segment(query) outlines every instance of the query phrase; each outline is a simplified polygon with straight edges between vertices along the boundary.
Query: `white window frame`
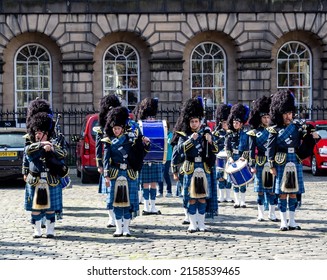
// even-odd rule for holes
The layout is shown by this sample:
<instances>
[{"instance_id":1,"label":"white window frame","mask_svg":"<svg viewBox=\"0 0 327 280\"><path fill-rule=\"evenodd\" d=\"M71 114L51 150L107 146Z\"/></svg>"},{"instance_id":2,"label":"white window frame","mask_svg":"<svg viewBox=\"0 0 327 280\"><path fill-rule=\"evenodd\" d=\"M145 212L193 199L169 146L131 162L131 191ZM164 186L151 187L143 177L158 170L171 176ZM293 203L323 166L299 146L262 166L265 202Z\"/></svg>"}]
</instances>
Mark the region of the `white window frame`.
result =
<instances>
[{"instance_id":1,"label":"white window frame","mask_svg":"<svg viewBox=\"0 0 327 280\"><path fill-rule=\"evenodd\" d=\"M14 60L14 72L15 102L15 110L17 113L27 111L29 103L37 97L39 97L48 101L52 108L52 62L50 54L48 50L43 46L39 44L35 43L29 43L31 44L26 44L17 50ZM47 70L47 75L41 75L40 67L42 63L39 59L45 54L48 56L49 60L47 60L49 67ZM17 61L18 57L21 53L24 48L28 48L30 54L28 57L25 55L27 61ZM26 63L26 68L27 72L23 74L18 73L18 63ZM31 64L31 60L33 57L37 63L37 73L31 73ZM18 86L19 80L17 79L26 77L26 85L24 85L24 88ZM18 96L21 92L24 97L23 106L18 106ZM45 89L40 87L43 78L46 78L48 81L48 85ZM36 81L37 85L33 88L29 88L31 80ZM42 48L42 54L37 56L36 51ZM35 47L34 53L31 53L31 47ZM43 94L47 93L48 98Z\"/></svg>"},{"instance_id":2,"label":"white window frame","mask_svg":"<svg viewBox=\"0 0 327 280\"><path fill-rule=\"evenodd\" d=\"M201 96L203 99L206 98L206 102L207 108L211 109L213 113L212 119L216 119L214 115L217 105L222 103L226 103L226 98L227 64L225 51L221 46L214 42L206 41L199 44L194 48L191 54L190 61L190 93L191 97ZM223 71L215 72L214 64L223 60ZM212 72L204 72L204 63L211 61L212 67ZM205 85L205 77L207 73L207 77L212 76L212 86ZM200 71L196 73L193 72L193 63L200 63ZM199 86L195 86L194 80L200 78ZM211 45L208 51L203 48L206 46ZM199 55L201 58L196 60L195 54ZM218 51L214 52L213 47L218 48ZM220 81L221 85L216 85L217 81ZM220 95L220 100L217 100L217 95ZM202 48L202 53L199 52L199 48Z\"/></svg>"},{"instance_id":3,"label":"white window frame","mask_svg":"<svg viewBox=\"0 0 327 280\"><path fill-rule=\"evenodd\" d=\"M295 96L296 106L299 112L303 110L300 109L307 109L311 108L312 104L312 54L308 46L298 41L288 41L282 45L277 54L277 65L276 69L277 75L277 89L287 89L293 92L294 96ZM284 71L279 71L282 69L281 64L285 64ZM305 96L303 96L303 92L307 92ZM311 111L307 117L311 117ZM302 81L306 81L303 85ZM283 76L283 80L280 78ZM282 58L281 56L285 56Z\"/></svg>"},{"instance_id":4,"label":"white window frame","mask_svg":"<svg viewBox=\"0 0 327 280\"><path fill-rule=\"evenodd\" d=\"M132 110L140 100L140 62L139 55L136 49L131 45L127 43L123 42L119 42L109 46L105 52L103 58L103 95L110 94L115 94L121 99L122 105L127 107ZM125 59L125 67L124 72L119 72L118 67L124 60L119 60L120 57ZM134 70L136 69L137 73L129 73L129 64L134 64L137 63L136 67L131 68ZM109 63L113 64L112 71L114 72L110 73L106 72L110 67ZM106 56L110 53L113 58L112 60L106 59ZM129 98L128 92L129 94L130 92L134 94L129 97L134 97L133 103ZM136 56L136 60L129 60L128 58L132 56ZM130 81L127 83L123 84L121 80ZM138 84L133 83L136 79Z\"/></svg>"}]
</instances>

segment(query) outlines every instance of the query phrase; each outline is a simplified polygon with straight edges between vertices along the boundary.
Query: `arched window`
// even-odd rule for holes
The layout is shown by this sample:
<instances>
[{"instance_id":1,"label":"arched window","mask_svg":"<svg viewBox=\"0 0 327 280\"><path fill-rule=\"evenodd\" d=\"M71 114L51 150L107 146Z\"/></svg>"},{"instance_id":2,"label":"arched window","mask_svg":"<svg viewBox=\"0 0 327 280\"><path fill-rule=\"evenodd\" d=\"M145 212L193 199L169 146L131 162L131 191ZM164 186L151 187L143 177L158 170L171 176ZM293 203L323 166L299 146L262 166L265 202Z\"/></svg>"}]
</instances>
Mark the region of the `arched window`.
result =
<instances>
[{"instance_id":1,"label":"arched window","mask_svg":"<svg viewBox=\"0 0 327 280\"><path fill-rule=\"evenodd\" d=\"M217 104L224 103L226 102L226 63L225 54L222 48L217 44L210 42L205 42L196 46L191 55L191 96L194 97L201 96L202 98L206 98L206 104L208 109L214 112Z\"/></svg>"},{"instance_id":2,"label":"arched window","mask_svg":"<svg viewBox=\"0 0 327 280\"><path fill-rule=\"evenodd\" d=\"M15 108L17 112L26 113L28 105L31 101L39 97L46 100L51 104L52 102L51 67L51 58L47 50L39 44L28 44L20 48L16 54L15 59ZM21 122L25 122L23 118Z\"/></svg>"},{"instance_id":3,"label":"arched window","mask_svg":"<svg viewBox=\"0 0 327 280\"><path fill-rule=\"evenodd\" d=\"M128 44L124 43L118 43L109 47L104 56L103 66L104 72L104 95L109 94L116 94L120 97L123 106L127 106L129 109L133 109L140 99L140 92L139 59L138 54L134 48Z\"/></svg>"},{"instance_id":4,"label":"arched window","mask_svg":"<svg viewBox=\"0 0 327 280\"><path fill-rule=\"evenodd\" d=\"M311 105L312 79L311 75L312 71L312 57L308 47L301 43L296 41L292 41L284 44L280 49L278 53L277 60L278 65L277 72L277 89L287 89L291 90L294 94L296 101L296 105L300 112L302 108L309 108Z\"/></svg>"}]
</instances>

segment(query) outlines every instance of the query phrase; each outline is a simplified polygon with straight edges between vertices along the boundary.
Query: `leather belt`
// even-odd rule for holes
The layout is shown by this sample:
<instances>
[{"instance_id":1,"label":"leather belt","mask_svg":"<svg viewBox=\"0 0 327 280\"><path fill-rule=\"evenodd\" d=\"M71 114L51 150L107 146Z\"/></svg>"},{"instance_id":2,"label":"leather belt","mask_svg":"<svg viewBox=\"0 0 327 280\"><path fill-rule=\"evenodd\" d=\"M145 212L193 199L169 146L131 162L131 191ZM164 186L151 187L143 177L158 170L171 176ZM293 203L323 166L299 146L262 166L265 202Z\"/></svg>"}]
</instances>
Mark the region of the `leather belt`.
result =
<instances>
[{"instance_id":1,"label":"leather belt","mask_svg":"<svg viewBox=\"0 0 327 280\"><path fill-rule=\"evenodd\" d=\"M127 170L128 168L128 164L124 163L115 163L114 166L122 170Z\"/></svg>"}]
</instances>

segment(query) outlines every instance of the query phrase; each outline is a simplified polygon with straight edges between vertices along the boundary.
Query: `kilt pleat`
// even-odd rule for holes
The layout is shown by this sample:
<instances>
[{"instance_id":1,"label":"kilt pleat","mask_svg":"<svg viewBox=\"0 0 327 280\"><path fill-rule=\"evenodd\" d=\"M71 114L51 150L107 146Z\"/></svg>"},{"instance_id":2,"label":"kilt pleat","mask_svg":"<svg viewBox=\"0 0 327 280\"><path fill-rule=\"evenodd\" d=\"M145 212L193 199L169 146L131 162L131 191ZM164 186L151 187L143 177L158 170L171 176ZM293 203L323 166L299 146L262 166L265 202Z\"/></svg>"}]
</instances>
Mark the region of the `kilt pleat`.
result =
<instances>
[{"instance_id":1,"label":"kilt pleat","mask_svg":"<svg viewBox=\"0 0 327 280\"><path fill-rule=\"evenodd\" d=\"M155 163L149 164L145 163L142 168L140 174L140 181L143 183L162 182L163 180L163 164L161 163Z\"/></svg>"}]
</instances>

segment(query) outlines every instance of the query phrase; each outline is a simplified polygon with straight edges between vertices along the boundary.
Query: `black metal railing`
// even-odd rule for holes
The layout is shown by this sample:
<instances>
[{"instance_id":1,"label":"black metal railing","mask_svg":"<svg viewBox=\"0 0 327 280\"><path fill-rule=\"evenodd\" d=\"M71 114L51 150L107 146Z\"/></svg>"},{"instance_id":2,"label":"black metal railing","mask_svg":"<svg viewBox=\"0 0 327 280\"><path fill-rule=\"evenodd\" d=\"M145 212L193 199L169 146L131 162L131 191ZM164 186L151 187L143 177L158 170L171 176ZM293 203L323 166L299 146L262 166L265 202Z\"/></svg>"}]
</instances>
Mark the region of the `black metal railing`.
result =
<instances>
[{"instance_id":1,"label":"black metal railing","mask_svg":"<svg viewBox=\"0 0 327 280\"><path fill-rule=\"evenodd\" d=\"M88 114L99 113L94 110L71 110L69 111L54 111L54 118L56 119L60 113L61 116L58 122L62 133L63 133L68 143L68 150L67 165L74 166L76 162L76 141L73 139L80 138L83 121ZM26 115L27 114L13 111L0 111L0 123L3 125L7 124L11 126L15 125L17 127L26 127ZM166 120L169 124L170 130L172 130L180 114L180 110L181 104L176 104L174 107L166 108L159 107L157 118L159 119ZM302 108L297 112L298 117L304 119L316 120L321 119L327 119L327 107L318 107ZM215 118L212 108L208 108L206 112L207 116L207 120L214 120Z\"/></svg>"},{"instance_id":2,"label":"black metal railing","mask_svg":"<svg viewBox=\"0 0 327 280\"><path fill-rule=\"evenodd\" d=\"M62 133L65 137L68 144L68 151L67 164L70 166L74 166L76 163L76 139L80 138L82 126L85 117L89 114L99 113L94 110L81 110L59 111L54 110L54 115L55 121L60 113L58 124ZM9 111L0 111L0 122L2 126L26 127L26 113L21 112ZM168 109L159 108L157 116L158 119L165 119L170 125L170 129L172 129L180 113L179 107L177 105L176 107Z\"/></svg>"}]
</instances>

